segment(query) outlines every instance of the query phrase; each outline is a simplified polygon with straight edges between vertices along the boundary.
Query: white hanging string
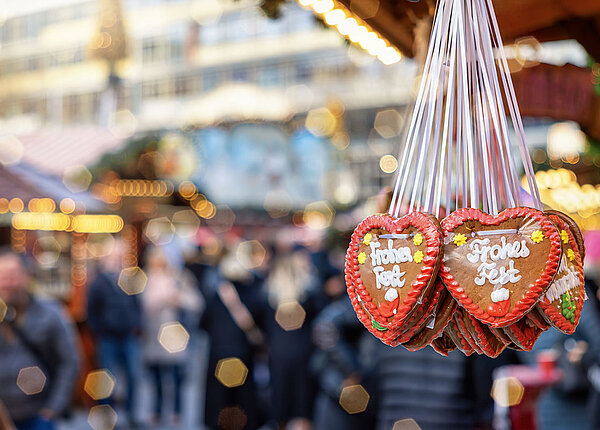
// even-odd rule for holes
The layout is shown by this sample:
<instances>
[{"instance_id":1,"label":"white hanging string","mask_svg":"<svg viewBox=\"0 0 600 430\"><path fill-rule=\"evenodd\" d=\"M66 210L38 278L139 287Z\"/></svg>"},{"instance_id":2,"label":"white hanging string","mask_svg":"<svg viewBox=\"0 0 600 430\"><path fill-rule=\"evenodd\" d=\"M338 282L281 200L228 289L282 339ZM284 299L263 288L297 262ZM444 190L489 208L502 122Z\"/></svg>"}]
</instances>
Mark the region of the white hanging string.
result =
<instances>
[{"instance_id":1,"label":"white hanging string","mask_svg":"<svg viewBox=\"0 0 600 430\"><path fill-rule=\"evenodd\" d=\"M541 205L525 137L523 125L491 0L438 0L429 46L417 97L402 152L389 211L396 218L404 211L422 210L439 216L443 206L446 214L461 207L478 207L495 216L504 208L522 205L510 128L514 131L527 180L536 208L540 209ZM510 126L504 104L505 100L511 120Z\"/></svg>"}]
</instances>

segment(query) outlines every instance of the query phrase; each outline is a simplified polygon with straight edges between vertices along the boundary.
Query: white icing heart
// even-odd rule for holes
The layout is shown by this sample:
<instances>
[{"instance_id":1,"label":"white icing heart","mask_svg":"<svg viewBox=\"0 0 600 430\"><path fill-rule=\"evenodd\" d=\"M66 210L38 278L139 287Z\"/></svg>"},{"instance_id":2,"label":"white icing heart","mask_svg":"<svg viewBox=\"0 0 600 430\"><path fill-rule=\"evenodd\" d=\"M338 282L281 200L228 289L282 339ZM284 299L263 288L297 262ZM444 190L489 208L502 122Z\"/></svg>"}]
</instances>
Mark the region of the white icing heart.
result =
<instances>
[{"instance_id":1,"label":"white icing heart","mask_svg":"<svg viewBox=\"0 0 600 430\"><path fill-rule=\"evenodd\" d=\"M387 290L384 297L386 301L391 302L398 298L398 292L395 288L391 288Z\"/></svg>"},{"instance_id":2,"label":"white icing heart","mask_svg":"<svg viewBox=\"0 0 600 430\"><path fill-rule=\"evenodd\" d=\"M496 303L510 299L509 298L509 290L506 288L501 288L497 290L491 292L491 298L494 303Z\"/></svg>"}]
</instances>

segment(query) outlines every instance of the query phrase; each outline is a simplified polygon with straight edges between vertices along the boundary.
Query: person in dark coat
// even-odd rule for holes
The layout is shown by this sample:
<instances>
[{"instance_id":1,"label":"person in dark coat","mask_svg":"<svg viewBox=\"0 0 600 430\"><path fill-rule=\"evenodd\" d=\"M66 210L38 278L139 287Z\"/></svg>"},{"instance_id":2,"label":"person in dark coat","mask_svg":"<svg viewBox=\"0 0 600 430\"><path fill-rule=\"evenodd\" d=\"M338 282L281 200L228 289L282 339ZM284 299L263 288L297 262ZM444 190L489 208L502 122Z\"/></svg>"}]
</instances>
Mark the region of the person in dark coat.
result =
<instances>
[{"instance_id":1,"label":"person in dark coat","mask_svg":"<svg viewBox=\"0 0 600 430\"><path fill-rule=\"evenodd\" d=\"M304 248L290 244L279 244L274 255L273 262L265 284L269 305L266 319L264 323L268 341L272 396L272 415L277 424L282 428L292 424L297 428L310 428L315 390L314 382L309 373L309 360L315 347L311 339L311 323L325 304L325 298L320 287L318 277L309 252Z\"/></svg>"},{"instance_id":2,"label":"person in dark coat","mask_svg":"<svg viewBox=\"0 0 600 430\"><path fill-rule=\"evenodd\" d=\"M259 427L258 408L254 378L254 364L256 351L262 347L265 341L255 322L261 318L264 311L264 301L261 292L261 283L259 278L239 266L234 255L228 255L222 263L223 275L214 285L201 285L206 301L206 310L202 317L200 325L206 332L209 338L210 346L207 374L204 418L206 427L210 429L255 429ZM217 367L226 359L239 359L247 369L247 375L243 384L233 387L227 387L216 377Z\"/></svg>"},{"instance_id":3,"label":"person in dark coat","mask_svg":"<svg viewBox=\"0 0 600 430\"><path fill-rule=\"evenodd\" d=\"M332 299L332 303L326 306L313 322L313 338L318 348L311 359L311 369L318 379L318 391L314 404L314 414L313 429L318 430L340 429L355 430L368 430L374 428L373 406L375 399L375 392L370 364L372 358L369 352L374 342L379 342L368 333L358 319L348 297L345 293L345 285L341 272L331 272L324 284L324 291ZM346 386L361 384L371 395L366 413L349 414L339 403L341 392Z\"/></svg>"},{"instance_id":4,"label":"person in dark coat","mask_svg":"<svg viewBox=\"0 0 600 430\"><path fill-rule=\"evenodd\" d=\"M17 430L51 430L55 428L54 420L66 410L70 404L73 387L78 375L78 353L74 327L57 304L47 299L43 299L29 293L27 289L29 279L21 258L9 249L0 249L0 306L0 332L0 428L13 428L9 418L13 421ZM5 410L9 416L2 417Z\"/></svg>"},{"instance_id":5,"label":"person in dark coat","mask_svg":"<svg viewBox=\"0 0 600 430\"><path fill-rule=\"evenodd\" d=\"M122 267L123 245L118 243L111 254L102 261L102 269L90 286L88 298L88 317L87 322L97 341L98 360L101 367L108 369L115 377L120 369L124 372L126 388L126 406L127 419L132 427L138 426L135 414L136 398L136 390L141 379L140 371L142 367L140 338L142 331L142 314L140 301L136 294L127 294L118 284L120 274ZM107 399L108 404L112 403L112 399Z\"/></svg>"},{"instance_id":6,"label":"person in dark coat","mask_svg":"<svg viewBox=\"0 0 600 430\"><path fill-rule=\"evenodd\" d=\"M396 421L413 418L423 430L434 429L474 429L475 421L474 409L475 405L472 364L471 360L459 351L452 351L448 357L443 357L429 347L412 353L401 346L394 348L381 344L377 356L376 370L378 377L378 390L379 402L377 414L377 430L390 430Z\"/></svg>"}]
</instances>

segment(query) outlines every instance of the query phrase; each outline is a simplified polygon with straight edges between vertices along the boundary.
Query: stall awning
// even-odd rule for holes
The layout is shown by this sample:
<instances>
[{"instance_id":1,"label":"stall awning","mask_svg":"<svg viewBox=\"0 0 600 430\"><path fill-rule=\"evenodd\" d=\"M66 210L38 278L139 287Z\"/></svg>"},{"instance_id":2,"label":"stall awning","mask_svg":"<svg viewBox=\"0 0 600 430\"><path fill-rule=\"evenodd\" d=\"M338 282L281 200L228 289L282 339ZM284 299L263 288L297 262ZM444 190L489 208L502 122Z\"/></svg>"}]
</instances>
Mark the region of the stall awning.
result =
<instances>
[{"instance_id":1,"label":"stall awning","mask_svg":"<svg viewBox=\"0 0 600 430\"><path fill-rule=\"evenodd\" d=\"M31 134L18 136L19 141L23 144L24 150L23 160L38 169L61 177L67 168L80 165L88 166L95 163L106 153L114 151L125 143L125 140L114 136L109 130L94 126L74 126L62 128L54 127L46 128Z\"/></svg>"}]
</instances>

